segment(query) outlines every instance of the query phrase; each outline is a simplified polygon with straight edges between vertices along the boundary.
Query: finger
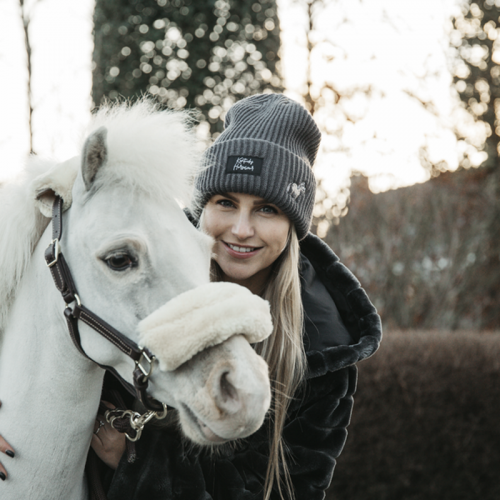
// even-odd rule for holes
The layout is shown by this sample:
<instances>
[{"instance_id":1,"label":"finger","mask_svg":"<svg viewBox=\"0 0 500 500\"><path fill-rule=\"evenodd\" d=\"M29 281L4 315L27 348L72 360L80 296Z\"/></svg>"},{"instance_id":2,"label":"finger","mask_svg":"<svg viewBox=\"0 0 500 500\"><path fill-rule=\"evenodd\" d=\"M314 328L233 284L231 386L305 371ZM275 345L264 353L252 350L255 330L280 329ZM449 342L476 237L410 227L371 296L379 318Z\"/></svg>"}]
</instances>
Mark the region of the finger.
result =
<instances>
[{"instance_id":1,"label":"finger","mask_svg":"<svg viewBox=\"0 0 500 500\"><path fill-rule=\"evenodd\" d=\"M106 424L105 418L99 415L98 415L94 423L93 437L97 437L102 443L102 435L104 431Z\"/></svg>"},{"instance_id":2,"label":"finger","mask_svg":"<svg viewBox=\"0 0 500 500\"><path fill-rule=\"evenodd\" d=\"M92 437L91 442L91 446L94 450L94 451L98 452L103 449L103 443L101 439L99 436L94 434Z\"/></svg>"},{"instance_id":3,"label":"finger","mask_svg":"<svg viewBox=\"0 0 500 500\"><path fill-rule=\"evenodd\" d=\"M125 441L125 437L123 433L121 433L115 429L109 424L105 423L99 430L96 435L95 432L92 439L95 448L99 448L106 452L110 450L116 450L117 447L122 447L120 445L122 440Z\"/></svg>"},{"instance_id":4,"label":"finger","mask_svg":"<svg viewBox=\"0 0 500 500\"><path fill-rule=\"evenodd\" d=\"M7 441L0 434L0 452L2 452L8 455L9 457L14 458L15 454L14 450L13 449Z\"/></svg>"},{"instance_id":5,"label":"finger","mask_svg":"<svg viewBox=\"0 0 500 500\"><path fill-rule=\"evenodd\" d=\"M100 401L109 409L115 409L116 407L116 406L109 402L105 400Z\"/></svg>"},{"instance_id":6,"label":"finger","mask_svg":"<svg viewBox=\"0 0 500 500\"><path fill-rule=\"evenodd\" d=\"M0 479L4 481L6 478L7 480L8 475L6 470L3 466L1 462L0 463Z\"/></svg>"},{"instance_id":7,"label":"finger","mask_svg":"<svg viewBox=\"0 0 500 500\"><path fill-rule=\"evenodd\" d=\"M112 469L116 469L124 452L126 451L126 443L125 436L117 431L111 428L109 433L106 431L101 431L98 435L94 435L91 441L91 446L101 460Z\"/></svg>"},{"instance_id":8,"label":"finger","mask_svg":"<svg viewBox=\"0 0 500 500\"><path fill-rule=\"evenodd\" d=\"M113 428L106 420L104 416L98 415L94 423L94 436L98 437L98 438L103 445L111 438L116 434L121 434Z\"/></svg>"},{"instance_id":9,"label":"finger","mask_svg":"<svg viewBox=\"0 0 500 500\"><path fill-rule=\"evenodd\" d=\"M116 437L121 435L121 433L115 429L106 421L104 417L100 420L103 422L103 426L99 424L100 427L97 433L93 434L98 437L103 445L104 446L114 440Z\"/></svg>"}]
</instances>

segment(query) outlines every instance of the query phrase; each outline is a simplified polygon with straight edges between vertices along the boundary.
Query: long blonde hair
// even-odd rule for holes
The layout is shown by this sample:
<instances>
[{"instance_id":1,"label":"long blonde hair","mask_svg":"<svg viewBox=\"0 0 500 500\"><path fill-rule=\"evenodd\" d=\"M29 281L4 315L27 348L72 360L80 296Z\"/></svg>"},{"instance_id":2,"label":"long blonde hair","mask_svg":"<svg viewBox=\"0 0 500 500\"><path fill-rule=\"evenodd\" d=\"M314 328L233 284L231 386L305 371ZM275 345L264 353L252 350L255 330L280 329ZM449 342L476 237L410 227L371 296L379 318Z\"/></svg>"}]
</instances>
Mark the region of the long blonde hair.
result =
<instances>
[{"instance_id":1,"label":"long blonde hair","mask_svg":"<svg viewBox=\"0 0 500 500\"><path fill-rule=\"evenodd\" d=\"M264 488L264 500L269 500L274 482L276 482L281 496L283 498L282 486L286 489L289 498L294 498L293 487L286 462L285 446L283 442L282 434L290 402L304 377L305 369L305 356L302 337L303 331L303 310L300 290L299 263L300 252L298 238L294 227L292 224L287 246L275 262L269 279L261 295L265 299L270 303L274 329L270 337L255 346L256 352L262 356L268 364L273 397L271 418L269 422L271 427L270 440L270 455ZM212 281L221 281L223 274L218 264L212 259Z\"/></svg>"}]
</instances>

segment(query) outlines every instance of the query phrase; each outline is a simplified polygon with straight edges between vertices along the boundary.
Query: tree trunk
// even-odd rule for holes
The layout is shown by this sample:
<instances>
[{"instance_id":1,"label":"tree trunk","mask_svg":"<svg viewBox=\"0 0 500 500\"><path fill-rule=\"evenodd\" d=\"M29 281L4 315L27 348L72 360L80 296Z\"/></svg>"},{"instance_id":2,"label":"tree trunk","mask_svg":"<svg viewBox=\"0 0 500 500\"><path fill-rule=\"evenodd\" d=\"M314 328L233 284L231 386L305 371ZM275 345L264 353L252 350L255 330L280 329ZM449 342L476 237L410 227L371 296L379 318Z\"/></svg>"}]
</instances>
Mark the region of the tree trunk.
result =
<instances>
[{"instance_id":1,"label":"tree trunk","mask_svg":"<svg viewBox=\"0 0 500 500\"><path fill-rule=\"evenodd\" d=\"M30 17L26 11L24 0L19 0L20 4L23 27L27 61L27 92L28 114L29 143L30 147L30 154L34 154L33 145L32 119L33 113L31 81L32 70L31 59L32 51L31 47L30 34L29 36Z\"/></svg>"}]
</instances>

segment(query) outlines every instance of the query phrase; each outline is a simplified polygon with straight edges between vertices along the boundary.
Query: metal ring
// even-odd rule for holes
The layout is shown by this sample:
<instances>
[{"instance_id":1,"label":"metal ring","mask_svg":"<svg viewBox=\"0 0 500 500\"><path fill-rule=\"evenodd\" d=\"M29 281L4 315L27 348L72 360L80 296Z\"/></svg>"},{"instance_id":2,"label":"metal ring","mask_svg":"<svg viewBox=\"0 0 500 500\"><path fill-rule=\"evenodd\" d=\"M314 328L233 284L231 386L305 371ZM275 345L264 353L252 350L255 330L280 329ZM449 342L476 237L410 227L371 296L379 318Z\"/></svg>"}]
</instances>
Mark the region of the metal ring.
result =
<instances>
[{"instance_id":1,"label":"metal ring","mask_svg":"<svg viewBox=\"0 0 500 500\"><path fill-rule=\"evenodd\" d=\"M94 431L94 435L97 435L98 434L100 430L105 424L102 420L99 419L99 427Z\"/></svg>"}]
</instances>

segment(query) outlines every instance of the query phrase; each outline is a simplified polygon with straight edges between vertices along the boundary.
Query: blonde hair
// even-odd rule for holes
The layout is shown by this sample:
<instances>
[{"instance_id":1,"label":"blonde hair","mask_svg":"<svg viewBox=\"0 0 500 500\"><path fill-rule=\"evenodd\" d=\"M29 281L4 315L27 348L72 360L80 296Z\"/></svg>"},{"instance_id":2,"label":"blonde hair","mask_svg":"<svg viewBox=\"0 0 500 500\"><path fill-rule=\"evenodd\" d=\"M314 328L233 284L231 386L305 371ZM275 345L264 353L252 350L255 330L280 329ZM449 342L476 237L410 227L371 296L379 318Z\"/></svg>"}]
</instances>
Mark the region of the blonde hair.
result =
<instances>
[{"instance_id":1,"label":"blonde hair","mask_svg":"<svg viewBox=\"0 0 500 500\"><path fill-rule=\"evenodd\" d=\"M269 279L261 295L270 303L274 329L270 337L255 346L256 352L262 356L268 364L273 396L271 420L270 456L264 488L264 500L269 500L275 481L281 497L283 498L282 486L286 489L289 498L294 498L293 487L286 462L286 452L282 434L290 402L304 377L305 371L305 356L302 337L303 333L303 310L300 290L299 263L300 252L298 238L293 224L290 231L288 244L275 262ZM216 262L212 259L212 281L222 281L222 270Z\"/></svg>"}]
</instances>

